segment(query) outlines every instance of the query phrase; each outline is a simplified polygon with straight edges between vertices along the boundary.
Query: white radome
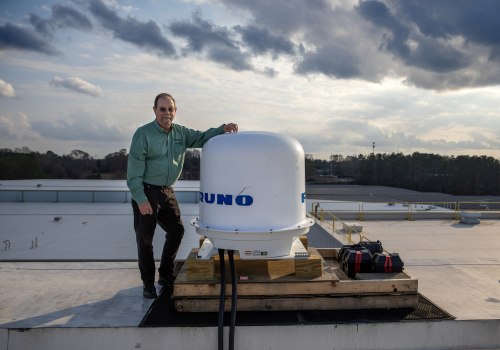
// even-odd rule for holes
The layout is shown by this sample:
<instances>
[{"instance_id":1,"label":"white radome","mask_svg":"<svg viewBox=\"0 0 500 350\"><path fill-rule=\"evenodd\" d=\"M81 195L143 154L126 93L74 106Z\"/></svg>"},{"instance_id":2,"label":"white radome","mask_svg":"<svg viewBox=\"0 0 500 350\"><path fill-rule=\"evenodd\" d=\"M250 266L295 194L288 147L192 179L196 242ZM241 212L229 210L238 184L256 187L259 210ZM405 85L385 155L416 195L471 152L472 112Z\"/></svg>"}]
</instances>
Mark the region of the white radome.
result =
<instances>
[{"instance_id":1,"label":"white radome","mask_svg":"<svg viewBox=\"0 0 500 350\"><path fill-rule=\"evenodd\" d=\"M297 247L297 237L307 233L314 221L306 216L304 152L299 142L292 137L268 132L241 132L216 136L207 142L202 150L199 202L200 206L199 217L190 222L199 234L208 238L212 244L213 248L239 250L241 258L278 258L298 254L294 249L305 250Z\"/></svg>"}]
</instances>

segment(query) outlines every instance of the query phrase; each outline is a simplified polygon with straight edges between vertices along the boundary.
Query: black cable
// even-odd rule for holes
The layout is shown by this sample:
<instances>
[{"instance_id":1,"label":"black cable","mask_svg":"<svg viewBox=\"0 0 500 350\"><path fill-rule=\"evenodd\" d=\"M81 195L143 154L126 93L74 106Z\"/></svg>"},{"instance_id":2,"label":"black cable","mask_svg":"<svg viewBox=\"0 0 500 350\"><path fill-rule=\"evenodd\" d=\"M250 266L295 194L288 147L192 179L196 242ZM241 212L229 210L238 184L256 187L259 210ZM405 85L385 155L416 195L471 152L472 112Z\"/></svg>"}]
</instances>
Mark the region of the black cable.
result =
<instances>
[{"instance_id":1,"label":"black cable","mask_svg":"<svg viewBox=\"0 0 500 350\"><path fill-rule=\"evenodd\" d=\"M224 249L218 249L220 264L220 274L221 278L220 283L220 297L219 304L218 327L218 349L223 350L224 338L223 329L224 331L224 311L225 305L226 283L225 268L224 253Z\"/></svg>"},{"instance_id":2,"label":"black cable","mask_svg":"<svg viewBox=\"0 0 500 350\"><path fill-rule=\"evenodd\" d=\"M229 345L229 350L233 350L234 348L235 322L236 324L237 300L237 282L235 266L234 261L234 250L228 250L228 255L231 273L232 296L231 297L231 317L230 322Z\"/></svg>"}]
</instances>

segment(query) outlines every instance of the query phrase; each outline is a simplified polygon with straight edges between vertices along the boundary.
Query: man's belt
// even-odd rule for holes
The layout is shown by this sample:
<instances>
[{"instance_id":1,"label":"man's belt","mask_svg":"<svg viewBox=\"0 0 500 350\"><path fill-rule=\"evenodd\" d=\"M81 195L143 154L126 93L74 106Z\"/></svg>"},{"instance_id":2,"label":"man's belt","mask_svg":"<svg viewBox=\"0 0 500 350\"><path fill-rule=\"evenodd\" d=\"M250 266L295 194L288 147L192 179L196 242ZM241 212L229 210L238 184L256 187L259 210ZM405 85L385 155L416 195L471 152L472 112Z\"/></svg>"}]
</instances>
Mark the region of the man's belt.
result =
<instances>
[{"instance_id":1,"label":"man's belt","mask_svg":"<svg viewBox=\"0 0 500 350\"><path fill-rule=\"evenodd\" d=\"M168 189L172 189L172 187L170 186L165 186L167 185L162 186L150 184L144 182L144 184L143 182L145 188L150 188L163 190Z\"/></svg>"}]
</instances>

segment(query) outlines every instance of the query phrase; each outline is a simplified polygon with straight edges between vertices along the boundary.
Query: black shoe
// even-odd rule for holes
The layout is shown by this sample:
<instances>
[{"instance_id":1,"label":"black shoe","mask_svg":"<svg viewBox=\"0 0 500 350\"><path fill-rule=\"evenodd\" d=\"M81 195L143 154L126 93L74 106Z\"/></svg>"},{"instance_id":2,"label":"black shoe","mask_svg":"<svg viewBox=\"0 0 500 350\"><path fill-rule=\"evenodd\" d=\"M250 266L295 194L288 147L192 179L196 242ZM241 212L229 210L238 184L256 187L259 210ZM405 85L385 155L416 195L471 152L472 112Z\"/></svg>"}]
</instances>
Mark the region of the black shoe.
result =
<instances>
[{"instance_id":1,"label":"black shoe","mask_svg":"<svg viewBox=\"0 0 500 350\"><path fill-rule=\"evenodd\" d=\"M143 296L148 299L153 299L157 298L157 294L155 286L154 285L152 286L144 286L143 291Z\"/></svg>"}]
</instances>

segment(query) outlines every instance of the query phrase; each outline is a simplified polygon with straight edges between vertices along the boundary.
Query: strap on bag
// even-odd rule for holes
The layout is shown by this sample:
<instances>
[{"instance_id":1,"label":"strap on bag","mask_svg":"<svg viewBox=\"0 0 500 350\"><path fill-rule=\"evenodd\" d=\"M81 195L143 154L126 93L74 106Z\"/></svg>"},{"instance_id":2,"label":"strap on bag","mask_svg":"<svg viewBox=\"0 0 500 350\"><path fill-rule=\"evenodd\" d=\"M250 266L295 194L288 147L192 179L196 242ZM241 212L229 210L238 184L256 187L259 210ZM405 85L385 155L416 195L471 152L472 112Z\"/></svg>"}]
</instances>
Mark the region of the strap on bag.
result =
<instances>
[{"instance_id":1,"label":"strap on bag","mask_svg":"<svg viewBox=\"0 0 500 350\"><path fill-rule=\"evenodd\" d=\"M386 272L392 272L392 258L391 256L387 256L385 257L384 270Z\"/></svg>"},{"instance_id":2,"label":"strap on bag","mask_svg":"<svg viewBox=\"0 0 500 350\"><path fill-rule=\"evenodd\" d=\"M360 271L362 258L362 253L360 251L356 251L355 262L355 273L358 273Z\"/></svg>"}]
</instances>

